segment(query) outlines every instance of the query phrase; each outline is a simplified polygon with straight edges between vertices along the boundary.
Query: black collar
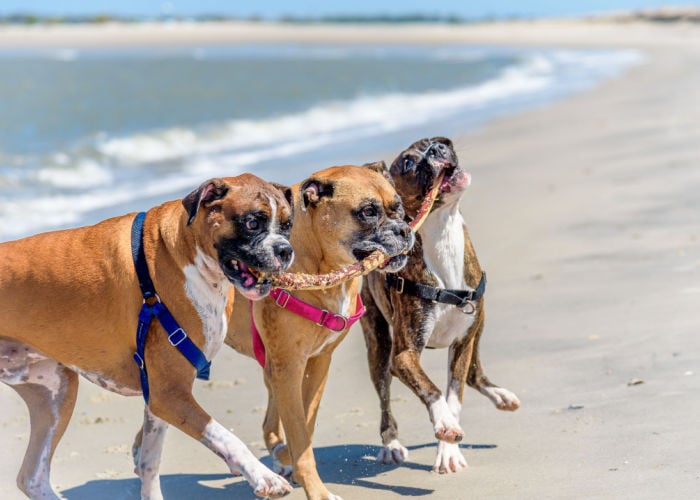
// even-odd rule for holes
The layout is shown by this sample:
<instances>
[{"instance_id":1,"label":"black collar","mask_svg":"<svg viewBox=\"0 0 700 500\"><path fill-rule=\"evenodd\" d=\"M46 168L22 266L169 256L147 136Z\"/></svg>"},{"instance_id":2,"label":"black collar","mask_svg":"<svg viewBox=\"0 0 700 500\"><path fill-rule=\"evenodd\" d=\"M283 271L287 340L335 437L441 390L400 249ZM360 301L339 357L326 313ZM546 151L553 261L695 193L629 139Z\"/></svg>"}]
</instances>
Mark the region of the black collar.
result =
<instances>
[{"instance_id":1,"label":"black collar","mask_svg":"<svg viewBox=\"0 0 700 500\"><path fill-rule=\"evenodd\" d=\"M400 277L392 273L386 273L386 281L388 286L397 290L400 294L404 293L435 302L453 305L458 307L467 313L473 313L475 310L474 303L484 296L486 285L486 275L482 272L480 281L476 288L472 290L465 290L443 289L419 283Z\"/></svg>"}]
</instances>

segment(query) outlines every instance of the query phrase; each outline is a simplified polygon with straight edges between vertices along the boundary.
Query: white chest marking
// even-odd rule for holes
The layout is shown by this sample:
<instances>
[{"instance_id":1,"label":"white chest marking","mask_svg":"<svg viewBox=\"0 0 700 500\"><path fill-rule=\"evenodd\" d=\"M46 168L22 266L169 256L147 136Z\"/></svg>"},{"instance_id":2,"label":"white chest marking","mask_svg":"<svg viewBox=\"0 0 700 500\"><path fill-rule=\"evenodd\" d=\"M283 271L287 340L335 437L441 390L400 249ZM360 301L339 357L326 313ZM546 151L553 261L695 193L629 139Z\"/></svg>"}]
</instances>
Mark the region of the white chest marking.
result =
<instances>
[{"instance_id":1,"label":"white chest marking","mask_svg":"<svg viewBox=\"0 0 700 500\"><path fill-rule=\"evenodd\" d=\"M338 310L329 312L332 314L336 312L347 317L351 316L355 312L349 310L350 304L350 297L347 292L345 284L340 284L340 295L338 301ZM336 341L337 339L345 330L337 332L329 329L325 329L328 335L318 348L313 353L312 351L311 356L316 356L328 345Z\"/></svg>"},{"instance_id":2,"label":"white chest marking","mask_svg":"<svg viewBox=\"0 0 700 500\"><path fill-rule=\"evenodd\" d=\"M198 248L194 264L186 266L183 271L185 275L185 291L201 318L205 340L203 351L208 360L212 359L218 352L222 345L226 334L228 321L226 314L226 305L228 294L231 284L225 277L215 260L205 254Z\"/></svg>"},{"instance_id":3,"label":"white chest marking","mask_svg":"<svg viewBox=\"0 0 700 500\"><path fill-rule=\"evenodd\" d=\"M438 287L463 290L469 289L464 278L464 221L457 202L439 208L430 214L424 224L419 231L423 244L424 259L428 268L438 281ZM454 306L446 304L436 304L432 327L426 329L426 335L430 336L427 340L427 347L444 348L452 344L455 340L464 336L474 320L474 315L465 315L461 310Z\"/></svg>"}]
</instances>

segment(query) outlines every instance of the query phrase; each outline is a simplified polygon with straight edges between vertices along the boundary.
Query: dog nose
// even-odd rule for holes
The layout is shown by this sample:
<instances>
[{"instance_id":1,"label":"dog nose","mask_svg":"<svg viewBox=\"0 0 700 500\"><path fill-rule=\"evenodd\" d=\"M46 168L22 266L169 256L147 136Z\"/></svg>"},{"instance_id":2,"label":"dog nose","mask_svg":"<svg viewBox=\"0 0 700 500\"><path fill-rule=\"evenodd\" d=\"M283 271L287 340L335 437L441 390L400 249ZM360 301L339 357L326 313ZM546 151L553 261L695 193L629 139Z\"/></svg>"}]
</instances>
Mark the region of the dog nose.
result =
<instances>
[{"instance_id":1,"label":"dog nose","mask_svg":"<svg viewBox=\"0 0 700 500\"><path fill-rule=\"evenodd\" d=\"M399 227L399 233L402 237L407 238L409 238L411 234L411 230L409 226L404 224Z\"/></svg>"},{"instance_id":2,"label":"dog nose","mask_svg":"<svg viewBox=\"0 0 700 500\"><path fill-rule=\"evenodd\" d=\"M433 142L430 146L428 150L429 155L436 156L445 157L447 152L447 148L444 144L437 142Z\"/></svg>"},{"instance_id":3,"label":"dog nose","mask_svg":"<svg viewBox=\"0 0 700 500\"><path fill-rule=\"evenodd\" d=\"M285 268L291 263L293 256L293 250L290 244L286 242L282 243L278 243L273 247L275 254L282 263Z\"/></svg>"}]
</instances>

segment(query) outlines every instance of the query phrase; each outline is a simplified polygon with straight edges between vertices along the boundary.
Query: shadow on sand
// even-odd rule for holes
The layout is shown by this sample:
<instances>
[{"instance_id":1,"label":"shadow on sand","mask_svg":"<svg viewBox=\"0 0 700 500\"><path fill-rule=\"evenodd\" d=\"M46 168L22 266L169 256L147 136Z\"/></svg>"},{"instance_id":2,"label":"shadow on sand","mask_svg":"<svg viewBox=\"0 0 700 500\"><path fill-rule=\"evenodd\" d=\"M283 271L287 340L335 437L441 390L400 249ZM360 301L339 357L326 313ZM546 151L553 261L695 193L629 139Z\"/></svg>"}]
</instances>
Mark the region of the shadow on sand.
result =
<instances>
[{"instance_id":1,"label":"shadow on sand","mask_svg":"<svg viewBox=\"0 0 700 500\"><path fill-rule=\"evenodd\" d=\"M354 444L314 448L318 469L323 481L329 484L353 485L372 490L389 491L401 496L414 497L430 495L435 490L408 486L383 484L370 480L377 476L400 467L418 471L431 472L432 464L418 464L409 460L401 465L389 465L379 464L374 460L380 448L374 445L365 445ZM251 488L243 478L235 478L228 474L174 474L161 476L161 486L164 497L172 500L206 498L211 499L254 498ZM96 498L109 498L115 500L130 500L140 498L140 482L137 477L130 479L103 479L90 481L82 485L62 491L63 496L69 500L92 500ZM462 444L461 449L487 449L496 448L495 444ZM408 447L409 451L427 448L435 448L437 444L435 442ZM260 459L269 468L271 464L270 456ZM218 484L206 484L214 481Z\"/></svg>"}]
</instances>

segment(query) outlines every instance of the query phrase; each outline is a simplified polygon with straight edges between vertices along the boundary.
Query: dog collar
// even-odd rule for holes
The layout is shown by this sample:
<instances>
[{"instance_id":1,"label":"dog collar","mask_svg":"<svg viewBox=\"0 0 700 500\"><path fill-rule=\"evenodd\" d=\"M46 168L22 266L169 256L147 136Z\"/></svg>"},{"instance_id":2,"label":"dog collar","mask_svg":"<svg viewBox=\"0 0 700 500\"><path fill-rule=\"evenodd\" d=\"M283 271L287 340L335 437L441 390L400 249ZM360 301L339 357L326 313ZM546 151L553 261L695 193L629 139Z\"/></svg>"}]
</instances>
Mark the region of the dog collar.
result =
<instances>
[{"instance_id":1,"label":"dog collar","mask_svg":"<svg viewBox=\"0 0 700 500\"><path fill-rule=\"evenodd\" d=\"M472 314L476 311L475 302L482 298L485 293L486 283L486 274L482 272L481 278L476 288L472 290L464 290L446 289L434 287L406 279L391 273L386 273L386 282L389 287L395 289L400 294L404 293L435 302L453 305L459 308L466 314Z\"/></svg>"},{"instance_id":2,"label":"dog collar","mask_svg":"<svg viewBox=\"0 0 700 500\"><path fill-rule=\"evenodd\" d=\"M365 312L365 308L359 292L356 301L356 312L350 316L346 316L316 307L293 296L287 291L280 288L275 288L270 293L270 295L278 306L306 319L311 321L334 332L341 332L351 327L356 321L360 319ZM261 366L264 367L266 361L265 348L253 318L253 303L250 301L253 349L255 357Z\"/></svg>"}]
</instances>

